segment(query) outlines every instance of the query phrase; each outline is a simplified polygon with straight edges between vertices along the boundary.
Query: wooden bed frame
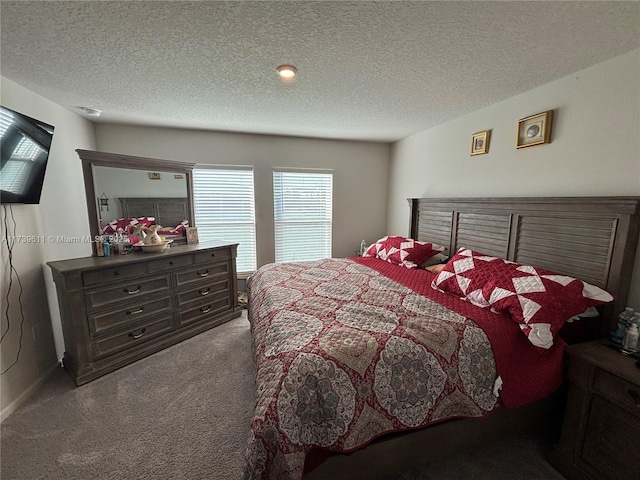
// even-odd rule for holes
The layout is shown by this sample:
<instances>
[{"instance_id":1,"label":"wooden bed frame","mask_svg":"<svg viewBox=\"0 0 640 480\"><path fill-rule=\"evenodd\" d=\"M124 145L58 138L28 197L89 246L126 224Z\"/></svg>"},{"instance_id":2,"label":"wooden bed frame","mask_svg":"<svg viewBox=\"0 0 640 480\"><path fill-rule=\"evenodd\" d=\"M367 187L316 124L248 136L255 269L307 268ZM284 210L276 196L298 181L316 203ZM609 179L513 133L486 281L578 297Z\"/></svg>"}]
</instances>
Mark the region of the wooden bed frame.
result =
<instances>
[{"instance_id":1,"label":"wooden bed frame","mask_svg":"<svg viewBox=\"0 0 640 480\"><path fill-rule=\"evenodd\" d=\"M165 227L174 227L180 224L181 222L190 218L189 212L190 204L188 197L122 197L117 199L121 202L122 217L127 218L134 217L151 216L155 217L155 223Z\"/></svg>"},{"instance_id":2,"label":"wooden bed frame","mask_svg":"<svg viewBox=\"0 0 640 480\"><path fill-rule=\"evenodd\" d=\"M452 256L462 246L523 264L537 266L575 277L605 289L616 298L603 309L602 336L615 326L615 317L626 305L640 228L640 197L556 197L552 198L491 198L409 199L411 210L410 237L419 240L428 240L448 247Z\"/></svg>"},{"instance_id":3,"label":"wooden bed frame","mask_svg":"<svg viewBox=\"0 0 640 480\"><path fill-rule=\"evenodd\" d=\"M517 262L537 266L579 278L608 290L616 299L604 309L601 333L605 335L615 323L615 316L626 304L640 229L640 197L571 197L539 198L425 198L409 200L411 209L410 238L448 246L450 256L462 246ZM305 476L305 480L336 479L382 479L407 470L407 465L418 465L514 432L520 432L543 426L560 428L564 396L562 389L550 397L526 406L510 409L502 408L483 418L449 420L414 432L396 434L377 440L350 455L335 454Z\"/></svg>"}]
</instances>

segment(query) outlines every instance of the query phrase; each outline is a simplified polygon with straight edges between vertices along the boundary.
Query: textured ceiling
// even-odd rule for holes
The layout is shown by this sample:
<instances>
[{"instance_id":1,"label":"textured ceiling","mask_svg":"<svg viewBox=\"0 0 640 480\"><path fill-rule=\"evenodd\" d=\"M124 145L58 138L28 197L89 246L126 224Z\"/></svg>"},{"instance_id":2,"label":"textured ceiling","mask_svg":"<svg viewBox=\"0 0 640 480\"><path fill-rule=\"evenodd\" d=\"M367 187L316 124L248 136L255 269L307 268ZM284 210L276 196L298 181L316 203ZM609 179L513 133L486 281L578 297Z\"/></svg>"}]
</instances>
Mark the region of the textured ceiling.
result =
<instances>
[{"instance_id":1,"label":"textured ceiling","mask_svg":"<svg viewBox=\"0 0 640 480\"><path fill-rule=\"evenodd\" d=\"M1 1L1 75L77 112L76 106L88 106L104 111L98 122L141 124L329 138L394 141L448 121L605 60L640 47L640 2L402 2L232 2L58 1ZM300 73L292 83L284 83L275 75L275 67L286 62L295 65Z\"/></svg>"}]
</instances>

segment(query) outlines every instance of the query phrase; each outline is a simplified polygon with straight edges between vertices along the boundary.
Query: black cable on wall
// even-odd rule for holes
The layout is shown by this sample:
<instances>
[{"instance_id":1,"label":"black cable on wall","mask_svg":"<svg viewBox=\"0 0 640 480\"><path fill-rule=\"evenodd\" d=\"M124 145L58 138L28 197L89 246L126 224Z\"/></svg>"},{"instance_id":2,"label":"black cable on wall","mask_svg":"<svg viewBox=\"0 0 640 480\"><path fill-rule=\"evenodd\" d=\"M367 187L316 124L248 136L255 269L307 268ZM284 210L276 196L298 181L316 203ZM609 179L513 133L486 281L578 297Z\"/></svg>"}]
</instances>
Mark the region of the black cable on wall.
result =
<instances>
[{"instance_id":1,"label":"black cable on wall","mask_svg":"<svg viewBox=\"0 0 640 480\"><path fill-rule=\"evenodd\" d=\"M8 218L7 205L3 203L3 234L2 243L6 245L8 254L9 276L9 280L5 300L6 304L5 313L7 324L6 328L0 337L0 345L4 341L5 337L9 332L11 328L10 309L10 297L13 287L13 281L14 275L18 285L18 300L20 316L20 322L19 326L20 332L18 349L16 355L15 361L0 373L0 375L4 375L18 362L22 346L23 331L25 318L23 308L22 297L23 289L19 275L13 264L13 249L15 241L17 225L13 213L12 206L9 204L9 211L13 225L11 233L9 230L9 223Z\"/></svg>"}]
</instances>

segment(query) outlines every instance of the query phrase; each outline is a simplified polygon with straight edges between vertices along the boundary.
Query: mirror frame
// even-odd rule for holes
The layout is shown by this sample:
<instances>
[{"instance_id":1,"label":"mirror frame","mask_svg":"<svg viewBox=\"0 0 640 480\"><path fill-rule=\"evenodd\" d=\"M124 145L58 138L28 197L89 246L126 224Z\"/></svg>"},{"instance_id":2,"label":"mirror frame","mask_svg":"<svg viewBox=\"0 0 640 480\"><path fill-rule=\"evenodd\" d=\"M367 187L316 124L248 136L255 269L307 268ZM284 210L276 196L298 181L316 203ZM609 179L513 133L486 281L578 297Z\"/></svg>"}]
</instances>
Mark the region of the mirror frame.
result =
<instances>
[{"instance_id":1,"label":"mirror frame","mask_svg":"<svg viewBox=\"0 0 640 480\"><path fill-rule=\"evenodd\" d=\"M93 166L97 166L128 169L158 171L184 174L187 182L188 210L188 220L190 226L195 226L195 213L193 194L193 170L196 163L183 162L104 152L77 149L76 151L82 161L82 165L91 238L94 239L100 235L99 226L99 207L94 183ZM93 255L96 255L96 249L95 242L92 242Z\"/></svg>"}]
</instances>

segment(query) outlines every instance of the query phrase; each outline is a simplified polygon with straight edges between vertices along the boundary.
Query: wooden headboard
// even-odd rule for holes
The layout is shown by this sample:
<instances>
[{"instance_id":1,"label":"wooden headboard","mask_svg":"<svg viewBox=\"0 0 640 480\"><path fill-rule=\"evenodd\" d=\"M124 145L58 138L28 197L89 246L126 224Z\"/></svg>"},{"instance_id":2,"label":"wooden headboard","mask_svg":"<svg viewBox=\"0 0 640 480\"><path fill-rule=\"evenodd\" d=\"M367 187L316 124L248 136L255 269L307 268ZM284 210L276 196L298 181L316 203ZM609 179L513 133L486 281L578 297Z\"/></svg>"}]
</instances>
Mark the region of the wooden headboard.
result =
<instances>
[{"instance_id":1,"label":"wooden headboard","mask_svg":"<svg viewBox=\"0 0 640 480\"><path fill-rule=\"evenodd\" d=\"M151 216L155 217L156 224L168 227L174 227L180 224L181 222L190 218L189 211L189 199L186 197L121 197L119 200L121 204L122 212L122 217L127 218L132 217Z\"/></svg>"},{"instance_id":2,"label":"wooden headboard","mask_svg":"<svg viewBox=\"0 0 640 480\"><path fill-rule=\"evenodd\" d=\"M430 241L448 247L450 256L462 246L520 263L537 266L575 277L605 289L616 299L605 307L603 313L603 334L615 326L616 315L624 309L627 300L640 229L640 197L533 197L529 198L431 198L409 199L411 210L410 237L422 241Z\"/></svg>"}]
</instances>

